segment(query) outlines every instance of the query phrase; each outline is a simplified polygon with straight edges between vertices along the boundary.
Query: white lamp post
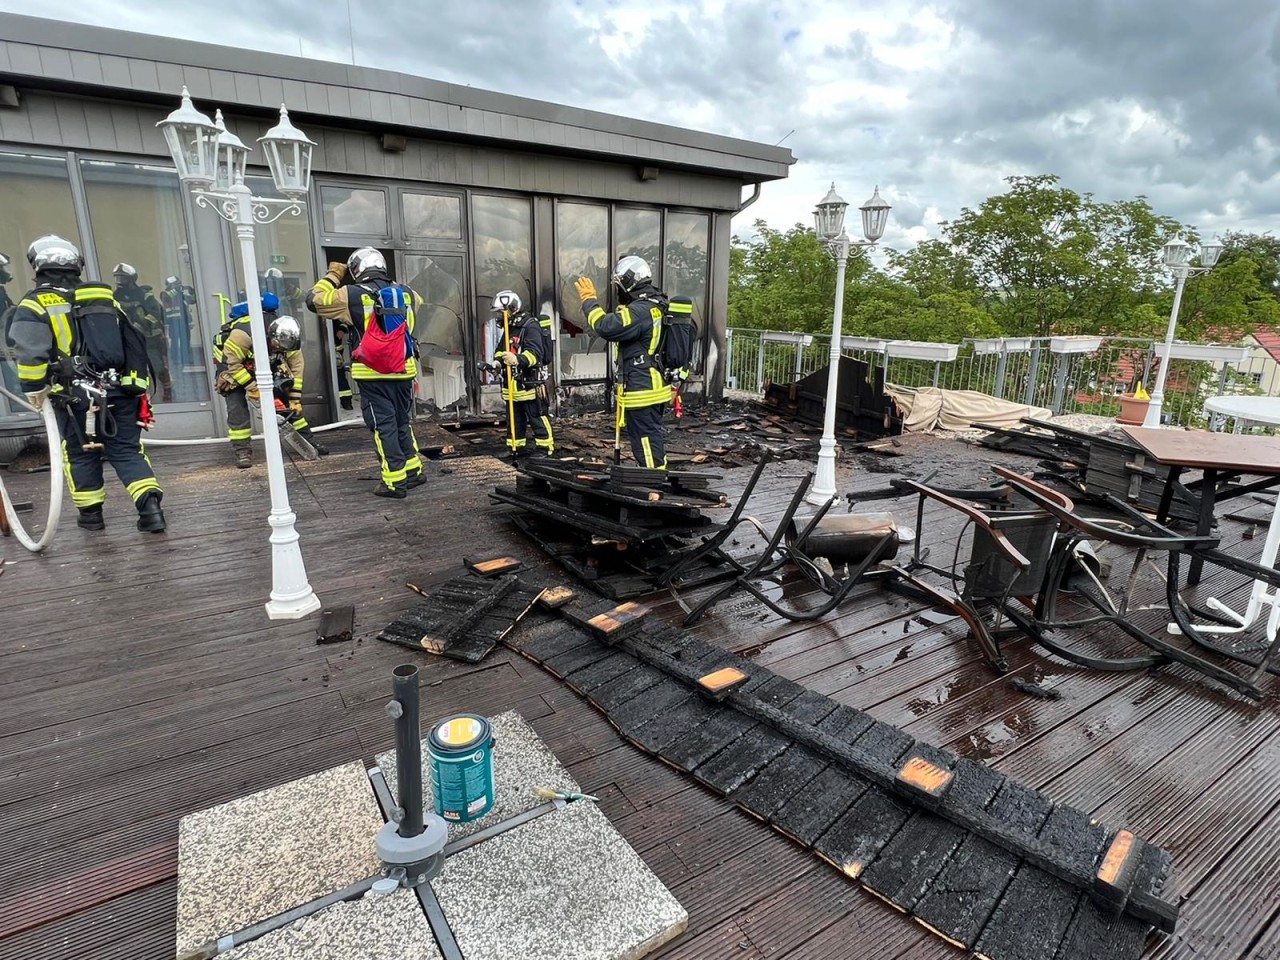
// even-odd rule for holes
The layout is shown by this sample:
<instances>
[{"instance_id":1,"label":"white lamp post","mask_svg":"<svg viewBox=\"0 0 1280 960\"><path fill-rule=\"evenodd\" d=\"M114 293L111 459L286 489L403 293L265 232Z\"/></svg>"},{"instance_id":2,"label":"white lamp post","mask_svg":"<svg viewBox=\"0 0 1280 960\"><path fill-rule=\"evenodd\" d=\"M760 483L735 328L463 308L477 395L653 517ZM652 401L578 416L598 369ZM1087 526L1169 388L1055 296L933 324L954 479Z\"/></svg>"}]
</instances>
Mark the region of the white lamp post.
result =
<instances>
[{"instance_id":1,"label":"white lamp post","mask_svg":"<svg viewBox=\"0 0 1280 960\"><path fill-rule=\"evenodd\" d=\"M244 182L249 149L223 126L220 110L216 122L196 111L184 86L181 106L160 124L181 180L193 189L196 205L212 209L237 228L254 351L271 500L272 588L265 610L271 619L298 619L322 607L308 580L289 501L273 394L273 381L257 273L254 229L256 223L270 223L287 213L300 214L309 183L312 142L292 125L282 104L279 124L260 139L277 188L287 199L255 197Z\"/></svg>"},{"instance_id":2,"label":"white lamp post","mask_svg":"<svg viewBox=\"0 0 1280 960\"><path fill-rule=\"evenodd\" d=\"M1165 338L1164 357L1160 363L1156 381L1143 423L1144 427L1160 427L1166 379L1172 356L1172 350L1181 298L1187 277L1199 273L1206 273L1215 266L1223 248L1221 243L1214 242L1202 243L1199 248L1199 265L1191 264L1193 248L1178 237L1164 246L1164 261L1176 278L1175 294Z\"/></svg>"},{"instance_id":3,"label":"white lamp post","mask_svg":"<svg viewBox=\"0 0 1280 960\"><path fill-rule=\"evenodd\" d=\"M872 196L860 209L865 240L852 241L844 229L845 214L848 204L835 192L834 182L828 193L815 209L815 232L835 256L837 265L835 300L829 357L829 373L824 415L824 428L820 443L815 479L807 499L811 504L822 505L837 495L835 470L836 450L835 427L842 335L842 317L845 273L851 246L872 248L883 235L891 206L880 197L877 187Z\"/></svg>"}]
</instances>

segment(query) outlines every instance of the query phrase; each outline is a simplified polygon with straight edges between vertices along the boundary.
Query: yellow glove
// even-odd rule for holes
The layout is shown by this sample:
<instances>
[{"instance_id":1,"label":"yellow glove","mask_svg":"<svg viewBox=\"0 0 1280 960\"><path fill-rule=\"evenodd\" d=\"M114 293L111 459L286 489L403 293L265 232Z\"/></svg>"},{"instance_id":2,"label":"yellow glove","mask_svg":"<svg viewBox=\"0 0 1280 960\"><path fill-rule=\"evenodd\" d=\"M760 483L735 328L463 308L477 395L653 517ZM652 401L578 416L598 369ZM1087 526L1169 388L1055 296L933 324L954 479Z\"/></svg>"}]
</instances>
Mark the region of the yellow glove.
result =
<instances>
[{"instance_id":1,"label":"yellow glove","mask_svg":"<svg viewBox=\"0 0 1280 960\"><path fill-rule=\"evenodd\" d=\"M500 361L508 366L513 367L518 364L518 358L515 353L508 351L497 355Z\"/></svg>"},{"instance_id":2,"label":"yellow glove","mask_svg":"<svg viewBox=\"0 0 1280 960\"><path fill-rule=\"evenodd\" d=\"M289 403L289 409L295 414L299 416L303 416L303 407L300 400L291 400Z\"/></svg>"},{"instance_id":3,"label":"yellow glove","mask_svg":"<svg viewBox=\"0 0 1280 960\"><path fill-rule=\"evenodd\" d=\"M346 278L347 274L347 267L345 263L335 261L328 264L326 275L333 279L336 285L341 285Z\"/></svg>"},{"instance_id":4,"label":"yellow glove","mask_svg":"<svg viewBox=\"0 0 1280 960\"><path fill-rule=\"evenodd\" d=\"M586 276L582 276L576 281L575 286L581 301L585 302L590 299L598 299L596 289L592 280Z\"/></svg>"},{"instance_id":5,"label":"yellow glove","mask_svg":"<svg viewBox=\"0 0 1280 960\"><path fill-rule=\"evenodd\" d=\"M246 388L246 395L249 400L255 403L260 402L260 391L256 382L251 382Z\"/></svg>"}]
</instances>

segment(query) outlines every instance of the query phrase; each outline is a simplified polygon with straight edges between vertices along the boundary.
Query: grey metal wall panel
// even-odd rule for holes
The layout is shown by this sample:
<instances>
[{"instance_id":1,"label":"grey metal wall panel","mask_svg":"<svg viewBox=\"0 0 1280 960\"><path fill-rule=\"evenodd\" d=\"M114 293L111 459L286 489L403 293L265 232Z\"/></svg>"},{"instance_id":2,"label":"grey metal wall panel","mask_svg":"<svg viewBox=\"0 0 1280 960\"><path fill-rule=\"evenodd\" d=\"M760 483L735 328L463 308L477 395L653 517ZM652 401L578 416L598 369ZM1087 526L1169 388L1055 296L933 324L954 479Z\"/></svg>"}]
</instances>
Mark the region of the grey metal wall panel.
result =
<instances>
[{"instance_id":1,"label":"grey metal wall panel","mask_svg":"<svg viewBox=\"0 0 1280 960\"><path fill-rule=\"evenodd\" d=\"M0 139L22 143L33 143L31 116L33 111L33 104L29 98L25 102L25 108L21 110L6 110L0 111Z\"/></svg>"},{"instance_id":2,"label":"grey metal wall panel","mask_svg":"<svg viewBox=\"0 0 1280 960\"><path fill-rule=\"evenodd\" d=\"M209 69L197 67L184 67L183 72L185 85L187 86L191 96L196 99L208 99L212 97L213 86Z\"/></svg>"},{"instance_id":3,"label":"grey metal wall panel","mask_svg":"<svg viewBox=\"0 0 1280 960\"><path fill-rule=\"evenodd\" d=\"M159 83L157 65L154 61L131 58L128 61L130 78L134 89L150 92L162 92L162 88ZM178 91L169 91L173 94Z\"/></svg>"},{"instance_id":4,"label":"grey metal wall panel","mask_svg":"<svg viewBox=\"0 0 1280 960\"><path fill-rule=\"evenodd\" d=\"M262 99L274 104L285 103L284 83L280 79L272 77L260 77L259 83Z\"/></svg>"},{"instance_id":5,"label":"grey metal wall panel","mask_svg":"<svg viewBox=\"0 0 1280 960\"><path fill-rule=\"evenodd\" d=\"M157 67L157 79L161 91L175 95L179 92L184 82L184 72L182 67L174 64L160 63Z\"/></svg>"},{"instance_id":6,"label":"grey metal wall panel","mask_svg":"<svg viewBox=\"0 0 1280 960\"><path fill-rule=\"evenodd\" d=\"M286 79L282 81L283 91L281 99L283 103L298 105L305 103L306 95L306 83L290 79Z\"/></svg>"},{"instance_id":7,"label":"grey metal wall panel","mask_svg":"<svg viewBox=\"0 0 1280 960\"><path fill-rule=\"evenodd\" d=\"M367 119L371 116L371 96L368 90L355 89L350 91L350 116L354 118Z\"/></svg>"},{"instance_id":8,"label":"grey metal wall panel","mask_svg":"<svg viewBox=\"0 0 1280 960\"><path fill-rule=\"evenodd\" d=\"M129 69L129 61L127 57L113 56L100 56L104 84L110 87L129 88L132 83L132 76Z\"/></svg>"},{"instance_id":9,"label":"grey metal wall panel","mask_svg":"<svg viewBox=\"0 0 1280 960\"><path fill-rule=\"evenodd\" d=\"M0 40L0 70L8 72L12 70L10 55L9 51L10 45L7 41Z\"/></svg>"},{"instance_id":10,"label":"grey metal wall panel","mask_svg":"<svg viewBox=\"0 0 1280 960\"><path fill-rule=\"evenodd\" d=\"M376 122L385 123L390 122L391 118L390 98L388 94L378 91L370 91L370 109L369 118Z\"/></svg>"},{"instance_id":11,"label":"grey metal wall panel","mask_svg":"<svg viewBox=\"0 0 1280 960\"><path fill-rule=\"evenodd\" d=\"M350 91L346 88L329 86L328 91L329 104L332 114L337 117L348 117L352 115L352 109Z\"/></svg>"},{"instance_id":12,"label":"grey metal wall panel","mask_svg":"<svg viewBox=\"0 0 1280 960\"><path fill-rule=\"evenodd\" d=\"M42 47L39 52L41 67L46 76L58 77L69 79L72 75L71 62L69 53L64 50L46 47Z\"/></svg>"},{"instance_id":13,"label":"grey metal wall panel","mask_svg":"<svg viewBox=\"0 0 1280 960\"><path fill-rule=\"evenodd\" d=\"M31 136L35 142L47 144L61 143L63 139L61 126L55 109L51 109L52 104L46 103L41 104L41 109L30 112Z\"/></svg>"},{"instance_id":14,"label":"grey metal wall panel","mask_svg":"<svg viewBox=\"0 0 1280 960\"><path fill-rule=\"evenodd\" d=\"M210 70L209 74L210 86L210 97L222 103L235 103L237 97L235 76L232 72L224 70Z\"/></svg>"},{"instance_id":15,"label":"grey metal wall panel","mask_svg":"<svg viewBox=\"0 0 1280 960\"><path fill-rule=\"evenodd\" d=\"M72 101L62 100L55 100L52 105L56 114L58 127L62 143L78 143L88 145L90 141L87 118L82 108Z\"/></svg>"},{"instance_id":16,"label":"grey metal wall panel","mask_svg":"<svg viewBox=\"0 0 1280 960\"><path fill-rule=\"evenodd\" d=\"M42 75L40 62L39 47L23 43L11 43L9 47L10 68L13 72L21 74Z\"/></svg>"},{"instance_id":17,"label":"grey metal wall panel","mask_svg":"<svg viewBox=\"0 0 1280 960\"><path fill-rule=\"evenodd\" d=\"M251 74L235 73L234 82L236 93L237 102L262 102L263 98L259 78Z\"/></svg>"}]
</instances>

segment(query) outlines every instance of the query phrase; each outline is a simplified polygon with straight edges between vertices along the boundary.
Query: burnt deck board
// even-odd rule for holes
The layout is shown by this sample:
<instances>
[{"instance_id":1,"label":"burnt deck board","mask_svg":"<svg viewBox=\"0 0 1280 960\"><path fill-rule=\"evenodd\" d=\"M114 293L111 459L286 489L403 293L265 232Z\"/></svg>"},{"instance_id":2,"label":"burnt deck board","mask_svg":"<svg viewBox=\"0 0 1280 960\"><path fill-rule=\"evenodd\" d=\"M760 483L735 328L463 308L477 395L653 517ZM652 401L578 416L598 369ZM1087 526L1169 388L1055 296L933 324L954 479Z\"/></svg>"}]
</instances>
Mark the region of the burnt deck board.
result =
<instances>
[{"instance_id":1,"label":"burnt deck board","mask_svg":"<svg viewBox=\"0 0 1280 960\"><path fill-rule=\"evenodd\" d=\"M152 450L172 527L163 538L137 535L122 491L109 474L106 533L62 529L49 558L32 558L4 540L3 595L24 598L5 615L23 637L0 645L0 812L24 825L12 835L32 856L0 869L0 917L22 902L35 925L0 939L0 958L171 957L176 860L163 867L179 816L226 798L390 748L392 739L381 709L393 665L408 658L423 668L425 710L520 708L585 786L608 800L608 813L666 883L698 910L689 932L656 956L842 958L855 951L914 960L959 956L950 946L800 851L776 867L769 856L734 858L735 849L762 842L775 857L793 844L703 787L622 741L606 721L571 692L619 667L612 655L573 665L564 684L516 655L494 650L473 675L437 658L372 642L372 633L417 602L402 580L458 575L463 546L477 541L564 579L488 506L487 489L513 476L506 464L479 456L428 465L429 484L394 505L367 495L368 435L356 428L332 433L333 457L286 467L310 579L324 602L355 606L354 640L347 645L315 646L316 622L269 624L261 613L271 546L250 522L227 528L226 512L268 500L264 473L236 470L218 450ZM1022 672L1040 669L1067 694L1062 702L1032 702L998 680L947 692L948 673L902 675L924 647L960 649L959 669L980 678L971 643L958 628L931 631L913 619L922 607L869 590L818 624L789 624L736 598L716 608L694 632L715 647L748 652L802 685L847 671L849 679L837 697L884 720L890 717L871 694L880 682L903 689L897 700L909 734L956 748L974 736L976 757L997 759L1000 769L1084 807L1092 800L1100 818L1178 845L1173 888L1188 896L1176 939L1150 938L1147 955L1175 959L1212 953L1228 960L1276 952L1280 931L1273 896L1280 863L1263 853L1279 845L1269 741L1280 727L1275 696L1256 708L1168 672L1073 681L1084 672L1031 653ZM95 804L109 828L64 840L26 811L47 808L56 782L61 796ZM147 776L188 753L235 742L222 753L239 776L228 788L198 775L172 783ZM280 768L270 735L274 711L282 727L325 729L295 767ZM761 483L752 513L775 519L795 485L784 468ZM32 899L80 875L97 877L93 908L61 894L32 913ZM1180 709L1208 719L1198 731L1153 753L1161 727ZM17 497L40 503L47 477L5 478ZM930 439L976 471L996 455ZM788 603L818 600L802 579L783 577ZM1223 536L1247 555L1260 544L1238 541L1246 525L1223 521ZM103 620L98 604L110 600L129 621L127 630ZM1097 934L1077 907L1066 939ZM928 529L960 530L944 513L926 511ZM130 811L138 782L148 791L148 814ZM905 498L887 504L914 524L914 505ZM656 596L645 601L662 620L675 606ZM733 494L749 470L732 470L722 486ZM680 856L696 839L709 841L706 854ZM1218 813L1226 803L1238 811L1226 830ZM718 865L748 872L730 884ZM713 720L684 734L687 748ZM883 478L867 473L856 482L879 487ZM1255 896L1236 908L1241 883ZM344 737L339 709L357 738ZM1000 461L1032 470L1027 458ZM902 438L914 456L920 438Z\"/></svg>"}]
</instances>

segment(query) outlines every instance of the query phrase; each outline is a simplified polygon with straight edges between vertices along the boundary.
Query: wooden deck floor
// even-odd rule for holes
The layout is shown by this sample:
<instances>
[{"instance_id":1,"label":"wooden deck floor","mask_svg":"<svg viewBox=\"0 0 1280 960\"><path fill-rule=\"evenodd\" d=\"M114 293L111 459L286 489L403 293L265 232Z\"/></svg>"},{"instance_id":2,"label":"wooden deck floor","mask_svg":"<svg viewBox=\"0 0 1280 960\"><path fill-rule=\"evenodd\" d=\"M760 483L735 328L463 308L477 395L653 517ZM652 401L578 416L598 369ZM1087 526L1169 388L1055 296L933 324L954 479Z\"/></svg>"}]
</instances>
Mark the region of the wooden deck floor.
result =
<instances>
[{"instance_id":1,"label":"wooden deck floor","mask_svg":"<svg viewBox=\"0 0 1280 960\"><path fill-rule=\"evenodd\" d=\"M344 431L328 460L290 467L290 485L312 584L327 605L355 604L357 643L317 647L314 622L270 623L260 609L269 587L265 470L236 471L225 449L167 449L153 453L171 525L163 538L136 533L121 487L109 488L106 534L85 534L68 521L48 557L31 557L9 540L0 597L0 958L169 958L174 950L177 821L186 813L390 747L391 730L382 711L392 666L411 655L371 637L416 597L402 585L460 573L460 555L503 551L543 563L489 504L485 492L510 469L485 456L431 463L431 483L400 503L369 497L374 465L363 433ZM956 622L921 616L920 606L870 589L822 623L797 627L738 598L722 604L698 627L702 634L808 686L999 769L1169 848L1175 859L1174 887L1185 899L1178 935L1150 943L1149 957L1280 958L1280 703L1246 704L1175 670L1121 675L1091 673L1050 661L1022 642L1008 647L1013 674L1059 690L1059 701L1028 698L991 673ZM772 830L621 740L608 724L557 680L501 648L476 667L423 656L424 714L519 709L690 912L690 931L659 955L672 958L926 958L960 954ZM777 464L751 512L766 522L780 513L803 465ZM933 441L928 453L940 463L983 463L985 454L949 441ZM933 542L955 541L960 525L933 511L926 521ZM803 604L806 586L788 579L778 593ZM37 496L44 477L5 478ZM884 479L862 472L849 481L877 487ZM1227 539L1238 540L1244 526L1225 521ZM731 491L746 481L744 469L726 478ZM1230 597L1229 586L1210 579L1205 586ZM900 519L914 518L906 500L897 502ZM673 602L657 600L661 613L677 615ZM922 472L904 457L891 465Z\"/></svg>"}]
</instances>

